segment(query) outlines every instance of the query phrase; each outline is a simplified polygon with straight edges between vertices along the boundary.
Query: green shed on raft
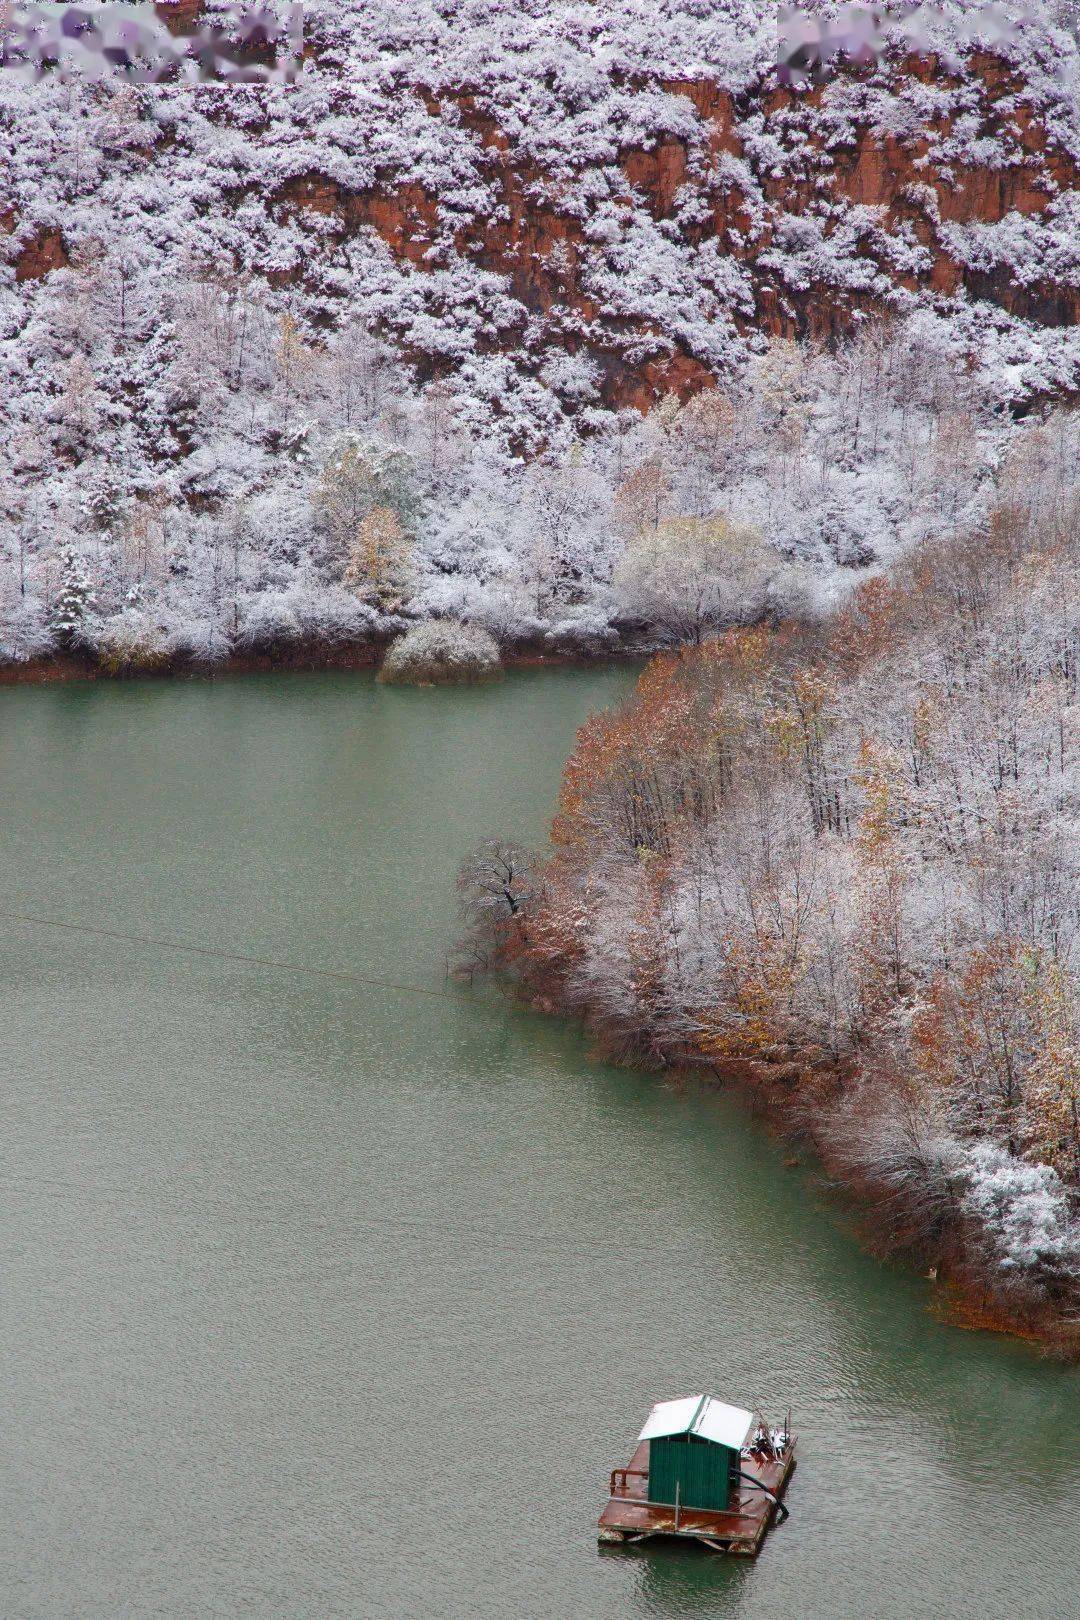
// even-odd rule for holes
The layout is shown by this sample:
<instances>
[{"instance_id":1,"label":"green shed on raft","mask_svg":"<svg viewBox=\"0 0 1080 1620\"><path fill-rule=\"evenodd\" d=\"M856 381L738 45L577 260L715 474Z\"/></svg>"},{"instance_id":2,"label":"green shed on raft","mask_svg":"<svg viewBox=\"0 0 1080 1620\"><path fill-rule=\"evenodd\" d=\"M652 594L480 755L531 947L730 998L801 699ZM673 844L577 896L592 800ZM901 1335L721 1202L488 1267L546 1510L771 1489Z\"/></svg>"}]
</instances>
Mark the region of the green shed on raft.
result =
<instances>
[{"instance_id":1,"label":"green shed on raft","mask_svg":"<svg viewBox=\"0 0 1080 1620\"><path fill-rule=\"evenodd\" d=\"M727 1509L738 1484L742 1447L749 1442L756 1426L753 1414L704 1394L656 1403L638 1439L649 1443L648 1495L649 1503L722 1511Z\"/></svg>"}]
</instances>

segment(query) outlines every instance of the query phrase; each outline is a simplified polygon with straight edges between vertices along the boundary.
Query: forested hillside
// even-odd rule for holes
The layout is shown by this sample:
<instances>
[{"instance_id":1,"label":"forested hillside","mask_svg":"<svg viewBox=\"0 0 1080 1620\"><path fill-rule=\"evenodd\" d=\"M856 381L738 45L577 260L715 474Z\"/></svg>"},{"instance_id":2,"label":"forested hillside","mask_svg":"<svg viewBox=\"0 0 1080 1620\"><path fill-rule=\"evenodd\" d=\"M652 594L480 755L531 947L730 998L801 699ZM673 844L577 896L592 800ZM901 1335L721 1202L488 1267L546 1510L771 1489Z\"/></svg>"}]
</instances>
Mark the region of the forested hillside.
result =
<instances>
[{"instance_id":1,"label":"forested hillside","mask_svg":"<svg viewBox=\"0 0 1080 1620\"><path fill-rule=\"evenodd\" d=\"M630 639L661 642L826 601L863 568L984 519L1007 459L1069 440L1068 422L1046 414L1073 395L1080 375L1077 54L1068 5L1016 8L1016 27L1001 37L1001 8L947 6L927 19L921 52L899 31L880 64L837 62L820 83L788 84L777 70L776 9L731 0L602 0L307 4L304 70L293 85L132 84L0 71L0 338L6 402L0 429L0 657L10 664L65 652L118 670L356 648L430 616L470 619L507 644L594 652ZM180 28L225 6L159 5Z\"/></svg>"},{"instance_id":2,"label":"forested hillside","mask_svg":"<svg viewBox=\"0 0 1080 1620\"><path fill-rule=\"evenodd\" d=\"M985 528L965 539L923 544L885 580L866 583L827 625L738 631L652 663L628 707L590 720L568 765L550 855L540 860L508 845L488 844L462 875L474 949L517 973L541 1006L584 1014L610 1050L660 1066L702 1066L743 1082L784 1130L812 1141L837 1183L857 1198L882 1249L912 1253L956 1286L973 1320L1035 1330L1074 1352L1080 1349L1080 1033L1077 986L1080 893L1077 832L1080 511L1076 488L1036 476L1019 466Z\"/></svg>"}]
</instances>

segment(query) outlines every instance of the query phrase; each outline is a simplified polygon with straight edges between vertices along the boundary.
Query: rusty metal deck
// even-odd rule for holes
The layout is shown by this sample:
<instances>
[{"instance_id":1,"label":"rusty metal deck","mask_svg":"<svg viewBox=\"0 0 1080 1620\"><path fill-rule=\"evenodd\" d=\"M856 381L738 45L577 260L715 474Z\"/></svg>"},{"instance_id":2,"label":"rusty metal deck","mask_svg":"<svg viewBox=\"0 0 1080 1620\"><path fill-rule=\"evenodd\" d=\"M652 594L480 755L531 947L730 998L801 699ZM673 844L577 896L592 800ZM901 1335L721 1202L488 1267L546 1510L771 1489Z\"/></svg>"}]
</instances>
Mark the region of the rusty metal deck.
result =
<instances>
[{"instance_id":1,"label":"rusty metal deck","mask_svg":"<svg viewBox=\"0 0 1080 1620\"><path fill-rule=\"evenodd\" d=\"M640 1442L628 1467L614 1470L610 1481L611 1494L598 1523L599 1541L604 1544L627 1544L660 1534L697 1540L716 1550L750 1557L757 1556L777 1508L762 1491L743 1483L727 1512L680 1507L676 1526L676 1509L647 1501L649 1442ZM755 1453L742 1464L780 1499L795 1468L795 1441L793 1437L782 1459L777 1460Z\"/></svg>"}]
</instances>

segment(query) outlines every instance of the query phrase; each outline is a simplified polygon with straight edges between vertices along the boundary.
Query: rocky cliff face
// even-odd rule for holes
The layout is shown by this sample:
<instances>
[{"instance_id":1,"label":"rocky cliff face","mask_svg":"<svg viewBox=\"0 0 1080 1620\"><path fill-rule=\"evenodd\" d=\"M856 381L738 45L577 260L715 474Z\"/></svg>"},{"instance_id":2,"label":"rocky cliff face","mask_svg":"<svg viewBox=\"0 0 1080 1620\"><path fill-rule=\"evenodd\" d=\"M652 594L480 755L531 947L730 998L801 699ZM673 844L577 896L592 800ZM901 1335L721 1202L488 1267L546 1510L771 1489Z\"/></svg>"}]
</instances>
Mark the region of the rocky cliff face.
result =
<instances>
[{"instance_id":1,"label":"rocky cliff face","mask_svg":"<svg viewBox=\"0 0 1080 1620\"><path fill-rule=\"evenodd\" d=\"M0 119L14 135L0 215L14 281L30 285L121 234L163 296L197 264L254 278L313 335L358 320L391 336L426 378L448 375L521 443L543 439L557 420L682 396L738 371L769 334L835 340L877 315L924 319L959 364L984 371L1003 400L1075 391L1080 379L1080 72L1074 40L1028 9L1011 37L995 47L941 44L917 56L898 44L875 66L842 65L813 90L784 87L775 69L775 18L748 0L600 0L584 10L532 0L419 0L406 18L399 4L314 1L307 9L306 71L295 86L162 86L114 95L95 86L0 93ZM158 11L179 32L221 11L220 0L159 0Z\"/></svg>"},{"instance_id":2,"label":"rocky cliff face","mask_svg":"<svg viewBox=\"0 0 1080 1620\"><path fill-rule=\"evenodd\" d=\"M627 218L642 208L660 233L683 244L690 258L709 252L736 271L741 294L729 307L737 331L827 340L852 334L866 316L905 311L923 301L942 314L982 309L978 319L993 325L1002 316L1048 329L1080 325L1080 162L1027 96L1022 76L1002 57L982 51L955 72L935 60L908 54L884 75L853 70L808 93L761 82L753 95L737 98L709 78L667 81L645 89L684 99L694 111L691 131L620 148L604 205ZM429 117L446 117L475 135L496 207L466 219L446 213L436 190L386 169L375 186L353 189L314 169L289 179L274 195L277 206L301 225L313 214L331 223L322 240L345 244L371 229L397 258L423 272L433 258L431 244L503 279L516 305L520 342L537 323L598 366L603 404L645 409L669 391L684 396L716 380L717 371L688 332L677 334L644 311L611 310L595 281L608 244L598 245L572 179L556 178L522 153L473 93L424 97ZM893 130L878 122L884 83L892 106L944 103L943 110ZM438 358L413 348L421 367L438 370ZM515 338L505 327L497 340L504 345Z\"/></svg>"}]
</instances>

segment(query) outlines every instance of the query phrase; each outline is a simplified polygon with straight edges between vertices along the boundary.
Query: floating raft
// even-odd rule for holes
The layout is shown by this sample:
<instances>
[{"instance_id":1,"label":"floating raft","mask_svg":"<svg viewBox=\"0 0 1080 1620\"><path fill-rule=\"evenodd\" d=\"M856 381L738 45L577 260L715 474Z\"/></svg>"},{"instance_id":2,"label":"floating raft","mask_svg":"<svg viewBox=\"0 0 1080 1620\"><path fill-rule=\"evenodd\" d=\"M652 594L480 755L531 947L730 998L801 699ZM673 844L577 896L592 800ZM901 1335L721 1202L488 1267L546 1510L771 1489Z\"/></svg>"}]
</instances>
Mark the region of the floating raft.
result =
<instances>
[{"instance_id":1,"label":"floating raft","mask_svg":"<svg viewBox=\"0 0 1080 1620\"><path fill-rule=\"evenodd\" d=\"M790 1436L780 1458L753 1449L743 1454L744 1471L755 1476L772 1495L742 1480L725 1511L665 1505L648 1501L649 1439L641 1439L628 1466L613 1470L610 1477L610 1495L599 1521L598 1538L601 1545L635 1544L658 1534L698 1541L715 1551L748 1557L757 1556L777 1510L774 1498L781 1499L795 1467L795 1436Z\"/></svg>"}]
</instances>

